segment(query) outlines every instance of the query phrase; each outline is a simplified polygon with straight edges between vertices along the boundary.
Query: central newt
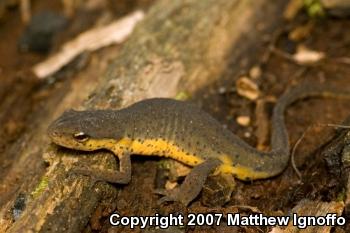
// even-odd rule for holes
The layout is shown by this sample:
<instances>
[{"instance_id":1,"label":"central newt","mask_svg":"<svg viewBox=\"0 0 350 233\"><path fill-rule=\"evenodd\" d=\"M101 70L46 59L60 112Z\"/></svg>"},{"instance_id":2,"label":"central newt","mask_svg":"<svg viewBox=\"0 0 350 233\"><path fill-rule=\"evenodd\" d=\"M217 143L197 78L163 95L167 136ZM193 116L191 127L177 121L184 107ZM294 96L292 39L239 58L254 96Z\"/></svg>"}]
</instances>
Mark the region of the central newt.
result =
<instances>
[{"instance_id":1,"label":"central newt","mask_svg":"<svg viewBox=\"0 0 350 233\"><path fill-rule=\"evenodd\" d=\"M280 174L288 165L290 154L288 135L284 121L284 112L287 106L299 99L315 96L320 96L324 97L331 96L339 97L343 96L350 97L350 92L340 92L326 86L318 86L302 85L283 94L278 100L273 110L271 122L272 128L269 152L262 152L249 145L227 129L223 128L219 122L196 106L185 102L164 98L146 99L119 110L105 110L67 111L50 125L48 129L48 135L54 143L64 147L85 151L92 151L100 149L106 149L111 151L118 157L120 164L120 171L93 171L85 169L76 169L79 173L93 176L98 179L114 183L127 184L131 178L131 166L130 155L134 154L147 156L152 155L172 158L190 166L194 167L181 186L177 189L168 191L161 190L157 191L165 196L160 201L179 201L187 205L199 194L208 175L216 169L216 172L229 173L241 180L252 180L268 178Z\"/></svg>"}]
</instances>

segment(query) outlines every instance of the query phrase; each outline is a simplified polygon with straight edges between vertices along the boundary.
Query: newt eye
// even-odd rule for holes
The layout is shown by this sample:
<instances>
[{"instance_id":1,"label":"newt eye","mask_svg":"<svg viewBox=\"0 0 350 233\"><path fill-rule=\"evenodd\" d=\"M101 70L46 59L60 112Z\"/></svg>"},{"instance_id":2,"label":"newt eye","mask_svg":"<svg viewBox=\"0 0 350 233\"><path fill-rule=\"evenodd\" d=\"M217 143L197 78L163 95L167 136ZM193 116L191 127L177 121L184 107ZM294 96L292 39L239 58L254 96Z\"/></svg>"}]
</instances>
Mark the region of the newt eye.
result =
<instances>
[{"instance_id":1,"label":"newt eye","mask_svg":"<svg viewBox=\"0 0 350 233\"><path fill-rule=\"evenodd\" d=\"M73 136L76 140L80 142L84 142L88 140L89 138L90 137L83 132L77 132L79 133L75 133Z\"/></svg>"}]
</instances>

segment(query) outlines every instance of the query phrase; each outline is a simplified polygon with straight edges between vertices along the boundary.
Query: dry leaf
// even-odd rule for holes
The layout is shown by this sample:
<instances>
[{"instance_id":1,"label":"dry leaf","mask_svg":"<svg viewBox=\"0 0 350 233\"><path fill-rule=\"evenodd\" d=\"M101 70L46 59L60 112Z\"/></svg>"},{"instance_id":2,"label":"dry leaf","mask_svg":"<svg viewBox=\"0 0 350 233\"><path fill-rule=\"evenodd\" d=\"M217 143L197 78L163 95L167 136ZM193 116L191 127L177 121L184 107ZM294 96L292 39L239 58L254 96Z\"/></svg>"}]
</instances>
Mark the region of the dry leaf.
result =
<instances>
[{"instance_id":1,"label":"dry leaf","mask_svg":"<svg viewBox=\"0 0 350 233\"><path fill-rule=\"evenodd\" d=\"M261 68L257 65L255 66L254 66L249 70L249 74L250 78L255 79L257 79L261 77L262 73L262 72Z\"/></svg>"},{"instance_id":2,"label":"dry leaf","mask_svg":"<svg viewBox=\"0 0 350 233\"><path fill-rule=\"evenodd\" d=\"M103 27L95 28L82 33L77 37L70 41L64 44L61 50L56 54L50 57L46 60L38 64L33 67L33 71L36 76L40 78L44 78L54 73L67 64L77 56L85 51L94 51L103 47L108 46L112 44L121 43L125 41L127 37L131 34L137 22L144 18L144 13L141 11L136 11L110 24Z\"/></svg>"},{"instance_id":3,"label":"dry leaf","mask_svg":"<svg viewBox=\"0 0 350 233\"><path fill-rule=\"evenodd\" d=\"M237 92L238 94L251 100L255 100L259 97L260 93L259 89L256 83L255 83L247 77L243 76L244 77L240 77L236 82L236 86Z\"/></svg>"},{"instance_id":4,"label":"dry leaf","mask_svg":"<svg viewBox=\"0 0 350 233\"><path fill-rule=\"evenodd\" d=\"M314 25L313 21L310 21L304 25L301 25L292 30L288 35L288 38L293 41L300 41L310 36L311 30L312 30Z\"/></svg>"},{"instance_id":5,"label":"dry leaf","mask_svg":"<svg viewBox=\"0 0 350 233\"><path fill-rule=\"evenodd\" d=\"M283 17L287 20L292 20L302 8L303 6L303 0L290 0L286 8L283 13Z\"/></svg>"},{"instance_id":6,"label":"dry leaf","mask_svg":"<svg viewBox=\"0 0 350 233\"><path fill-rule=\"evenodd\" d=\"M311 50L303 46L298 46L297 52L292 56L295 62L302 65L311 65L316 63L324 59L325 58L325 54L323 52Z\"/></svg>"},{"instance_id":7,"label":"dry leaf","mask_svg":"<svg viewBox=\"0 0 350 233\"><path fill-rule=\"evenodd\" d=\"M249 116L239 116L236 118L236 122L240 125L243 126L248 126L250 124L251 120Z\"/></svg>"}]
</instances>

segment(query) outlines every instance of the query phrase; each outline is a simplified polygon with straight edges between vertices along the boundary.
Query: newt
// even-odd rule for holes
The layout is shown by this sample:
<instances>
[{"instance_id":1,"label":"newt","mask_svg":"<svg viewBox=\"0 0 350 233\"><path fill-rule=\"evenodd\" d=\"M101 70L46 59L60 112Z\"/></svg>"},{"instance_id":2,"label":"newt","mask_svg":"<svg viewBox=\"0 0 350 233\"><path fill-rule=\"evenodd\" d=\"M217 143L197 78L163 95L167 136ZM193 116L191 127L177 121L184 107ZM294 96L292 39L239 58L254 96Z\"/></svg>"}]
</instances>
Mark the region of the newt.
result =
<instances>
[{"instance_id":1,"label":"newt","mask_svg":"<svg viewBox=\"0 0 350 233\"><path fill-rule=\"evenodd\" d=\"M350 97L350 92L335 91L332 87L313 85L301 85L286 92L279 98L274 107L271 120L271 128L270 151L266 152L260 151L249 145L229 130L224 128L218 121L195 105L186 102L165 98L146 99L119 110L94 110L78 111L70 110L65 112L48 127L48 135L55 144L72 149L86 151L93 151L101 149L106 149L114 153L119 158L119 171L93 171L89 169L76 169L76 172L94 177L96 179L112 183L127 184L131 178L131 155L158 156L171 158L181 162L193 168L179 187L172 190L157 190L158 193L164 195L159 201L178 201L187 206L200 192L209 174L213 172L220 173L229 173L241 180L253 180L270 178L282 173L289 163L290 152L288 135L284 120L284 112L287 106L300 99L308 97L337 97Z\"/></svg>"}]
</instances>

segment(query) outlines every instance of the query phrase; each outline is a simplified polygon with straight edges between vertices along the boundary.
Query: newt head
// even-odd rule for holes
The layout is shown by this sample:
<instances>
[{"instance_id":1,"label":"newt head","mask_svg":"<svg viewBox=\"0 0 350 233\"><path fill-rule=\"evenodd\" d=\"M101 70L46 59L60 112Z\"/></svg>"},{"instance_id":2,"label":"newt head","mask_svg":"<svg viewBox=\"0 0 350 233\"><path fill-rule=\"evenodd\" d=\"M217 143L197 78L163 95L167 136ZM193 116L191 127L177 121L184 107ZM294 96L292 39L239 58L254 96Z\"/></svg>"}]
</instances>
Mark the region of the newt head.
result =
<instances>
[{"instance_id":1,"label":"newt head","mask_svg":"<svg viewBox=\"0 0 350 233\"><path fill-rule=\"evenodd\" d=\"M122 124L118 124L118 119L115 120L117 115L114 111L102 110L78 111L70 110L63 113L59 118L52 122L47 131L49 138L56 144L65 147L78 150L89 151L97 150L103 148L108 149L120 139L122 138L123 132L122 128L123 128Z\"/></svg>"}]
</instances>

